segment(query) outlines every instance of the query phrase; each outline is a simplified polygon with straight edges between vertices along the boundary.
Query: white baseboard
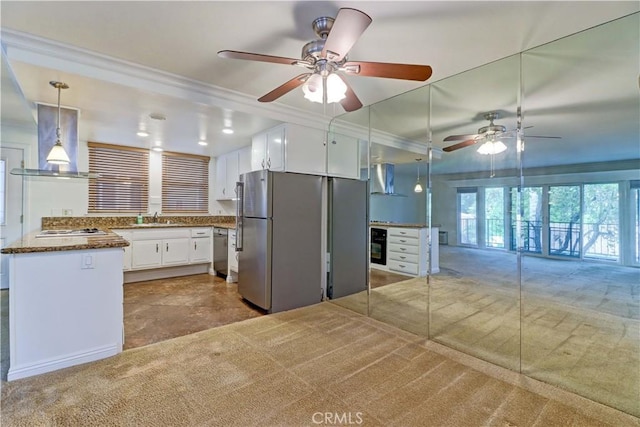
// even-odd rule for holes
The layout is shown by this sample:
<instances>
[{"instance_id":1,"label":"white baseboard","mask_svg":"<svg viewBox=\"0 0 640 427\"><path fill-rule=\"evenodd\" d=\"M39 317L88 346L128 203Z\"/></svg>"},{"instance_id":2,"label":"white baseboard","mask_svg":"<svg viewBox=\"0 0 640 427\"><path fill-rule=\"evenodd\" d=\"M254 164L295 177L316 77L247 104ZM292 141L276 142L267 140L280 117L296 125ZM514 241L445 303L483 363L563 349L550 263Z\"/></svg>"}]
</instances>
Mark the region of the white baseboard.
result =
<instances>
[{"instance_id":1,"label":"white baseboard","mask_svg":"<svg viewBox=\"0 0 640 427\"><path fill-rule=\"evenodd\" d=\"M176 266L142 270L124 271L124 283L128 283L167 278L189 275L207 273L211 274L207 264L196 264L181 266Z\"/></svg>"},{"instance_id":2,"label":"white baseboard","mask_svg":"<svg viewBox=\"0 0 640 427\"><path fill-rule=\"evenodd\" d=\"M78 353L69 354L59 358L46 360L26 365L18 366L11 365L8 372L7 380L11 381L58 370L64 368L103 359L117 354L122 352L122 343L118 343L107 346L99 347Z\"/></svg>"}]
</instances>

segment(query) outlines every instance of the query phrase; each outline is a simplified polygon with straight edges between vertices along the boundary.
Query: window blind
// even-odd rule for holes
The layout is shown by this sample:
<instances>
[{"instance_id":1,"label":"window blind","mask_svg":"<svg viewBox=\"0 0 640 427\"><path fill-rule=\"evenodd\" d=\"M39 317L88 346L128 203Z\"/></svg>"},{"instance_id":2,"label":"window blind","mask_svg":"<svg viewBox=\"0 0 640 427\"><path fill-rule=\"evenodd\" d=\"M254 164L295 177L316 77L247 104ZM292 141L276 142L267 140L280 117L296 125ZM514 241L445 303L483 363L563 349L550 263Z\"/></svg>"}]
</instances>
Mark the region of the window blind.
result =
<instances>
[{"instance_id":1,"label":"window blind","mask_svg":"<svg viewBox=\"0 0 640 427\"><path fill-rule=\"evenodd\" d=\"M89 203L88 212L114 212L137 213L146 212L148 208L149 150L92 142L88 142L89 158L89 173L99 173L99 178L89 179Z\"/></svg>"},{"instance_id":2,"label":"window blind","mask_svg":"<svg viewBox=\"0 0 640 427\"><path fill-rule=\"evenodd\" d=\"M208 205L209 157L179 153L164 152L162 164L162 213L208 213Z\"/></svg>"}]
</instances>

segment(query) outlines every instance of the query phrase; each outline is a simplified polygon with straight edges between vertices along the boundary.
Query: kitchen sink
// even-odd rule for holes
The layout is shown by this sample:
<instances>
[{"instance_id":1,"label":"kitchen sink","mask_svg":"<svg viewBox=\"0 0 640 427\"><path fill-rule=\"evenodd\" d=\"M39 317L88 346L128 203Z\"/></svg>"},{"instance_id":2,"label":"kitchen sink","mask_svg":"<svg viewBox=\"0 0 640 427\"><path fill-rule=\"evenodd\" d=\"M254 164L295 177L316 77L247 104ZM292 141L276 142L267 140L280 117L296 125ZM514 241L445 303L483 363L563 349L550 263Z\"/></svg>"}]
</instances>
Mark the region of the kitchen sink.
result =
<instances>
[{"instance_id":1,"label":"kitchen sink","mask_svg":"<svg viewBox=\"0 0 640 427\"><path fill-rule=\"evenodd\" d=\"M145 227L172 227L185 225L182 223L172 222L170 223L147 223L139 224L133 223L135 224L130 224L131 226L144 228Z\"/></svg>"}]
</instances>

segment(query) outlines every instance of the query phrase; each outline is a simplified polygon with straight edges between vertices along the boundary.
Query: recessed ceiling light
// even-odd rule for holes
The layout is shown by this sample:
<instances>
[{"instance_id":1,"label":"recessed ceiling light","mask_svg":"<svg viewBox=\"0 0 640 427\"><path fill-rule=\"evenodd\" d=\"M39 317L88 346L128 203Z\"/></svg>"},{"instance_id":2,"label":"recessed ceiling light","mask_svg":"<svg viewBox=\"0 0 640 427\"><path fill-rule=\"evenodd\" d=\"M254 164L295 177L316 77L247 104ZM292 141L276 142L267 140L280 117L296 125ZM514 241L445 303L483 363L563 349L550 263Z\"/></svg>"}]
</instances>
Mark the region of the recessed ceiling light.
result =
<instances>
[{"instance_id":1,"label":"recessed ceiling light","mask_svg":"<svg viewBox=\"0 0 640 427\"><path fill-rule=\"evenodd\" d=\"M143 130L141 130L137 132L137 136L144 137L150 136L149 135L149 133Z\"/></svg>"},{"instance_id":2,"label":"recessed ceiling light","mask_svg":"<svg viewBox=\"0 0 640 427\"><path fill-rule=\"evenodd\" d=\"M202 146L206 146L208 145L207 141L201 140L197 143Z\"/></svg>"},{"instance_id":3,"label":"recessed ceiling light","mask_svg":"<svg viewBox=\"0 0 640 427\"><path fill-rule=\"evenodd\" d=\"M225 128L221 131L225 134L233 134L234 132L234 130L230 128Z\"/></svg>"},{"instance_id":4,"label":"recessed ceiling light","mask_svg":"<svg viewBox=\"0 0 640 427\"><path fill-rule=\"evenodd\" d=\"M159 146L154 146L153 145L152 150L158 152L162 152L163 150L163 148Z\"/></svg>"}]
</instances>

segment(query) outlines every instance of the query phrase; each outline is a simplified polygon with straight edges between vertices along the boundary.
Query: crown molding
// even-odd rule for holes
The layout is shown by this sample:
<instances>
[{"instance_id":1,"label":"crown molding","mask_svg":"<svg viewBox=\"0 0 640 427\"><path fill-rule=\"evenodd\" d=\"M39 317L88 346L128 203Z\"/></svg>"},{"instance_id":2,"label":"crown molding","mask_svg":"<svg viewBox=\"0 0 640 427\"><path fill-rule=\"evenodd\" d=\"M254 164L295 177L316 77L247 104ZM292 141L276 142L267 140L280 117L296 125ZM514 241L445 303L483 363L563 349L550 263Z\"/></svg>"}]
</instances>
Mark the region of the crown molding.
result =
<instances>
[{"instance_id":1,"label":"crown molding","mask_svg":"<svg viewBox=\"0 0 640 427\"><path fill-rule=\"evenodd\" d=\"M18 61L46 68L50 68L112 83L135 88L140 90L212 106L220 107L281 121L317 128L325 129L332 118L276 103L264 104L245 94L116 58L29 34L2 28L1 35L3 48L9 61Z\"/></svg>"}]
</instances>

